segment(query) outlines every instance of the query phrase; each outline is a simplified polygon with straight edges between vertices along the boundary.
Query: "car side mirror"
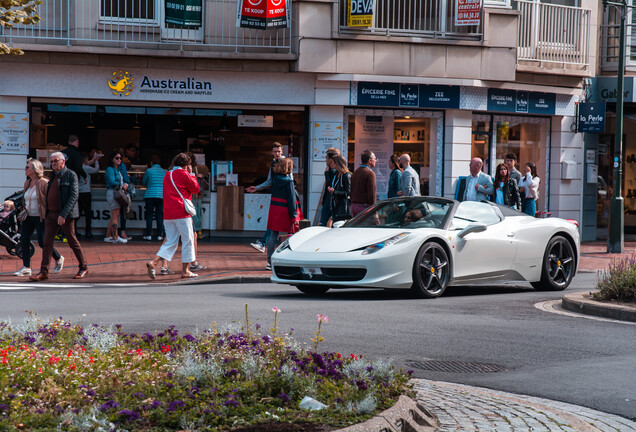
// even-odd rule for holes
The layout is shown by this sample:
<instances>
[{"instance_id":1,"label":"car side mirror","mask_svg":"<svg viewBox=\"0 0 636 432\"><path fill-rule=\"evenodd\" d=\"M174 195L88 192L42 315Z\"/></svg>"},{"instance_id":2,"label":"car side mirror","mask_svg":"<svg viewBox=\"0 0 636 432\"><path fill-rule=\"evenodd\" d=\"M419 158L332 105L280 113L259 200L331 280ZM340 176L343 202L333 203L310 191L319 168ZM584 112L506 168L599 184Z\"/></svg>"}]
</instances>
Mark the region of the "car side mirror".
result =
<instances>
[{"instance_id":1,"label":"car side mirror","mask_svg":"<svg viewBox=\"0 0 636 432\"><path fill-rule=\"evenodd\" d=\"M333 228L338 228L342 227L345 223L346 221L341 220L333 223Z\"/></svg>"},{"instance_id":2,"label":"car side mirror","mask_svg":"<svg viewBox=\"0 0 636 432\"><path fill-rule=\"evenodd\" d=\"M486 230L488 228L485 224L471 224L459 232L458 237L463 238L467 235L471 233L482 232Z\"/></svg>"}]
</instances>

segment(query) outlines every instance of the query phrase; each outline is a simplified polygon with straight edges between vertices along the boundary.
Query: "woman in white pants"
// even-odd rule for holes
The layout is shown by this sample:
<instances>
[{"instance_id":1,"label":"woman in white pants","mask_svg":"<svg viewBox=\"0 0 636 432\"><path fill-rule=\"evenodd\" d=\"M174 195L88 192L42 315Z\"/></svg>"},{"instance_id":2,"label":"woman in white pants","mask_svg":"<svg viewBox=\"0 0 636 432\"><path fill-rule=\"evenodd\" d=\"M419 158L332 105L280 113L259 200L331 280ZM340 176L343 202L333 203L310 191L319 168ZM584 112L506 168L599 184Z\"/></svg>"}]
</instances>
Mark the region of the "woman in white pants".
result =
<instances>
[{"instance_id":1,"label":"woman in white pants","mask_svg":"<svg viewBox=\"0 0 636 432\"><path fill-rule=\"evenodd\" d=\"M179 153L173 160L172 164L173 168L165 175L163 183L164 223L166 236L164 244L160 248L155 258L146 264L148 274L151 279L155 279L155 267L163 260L172 260L181 237L182 249L182 264L181 277L186 279L199 276L189 270L190 263L196 261L194 241L194 233L191 215L185 211L184 199L191 199L193 194L198 194L200 189L196 177L192 172L191 159L184 153Z\"/></svg>"}]
</instances>

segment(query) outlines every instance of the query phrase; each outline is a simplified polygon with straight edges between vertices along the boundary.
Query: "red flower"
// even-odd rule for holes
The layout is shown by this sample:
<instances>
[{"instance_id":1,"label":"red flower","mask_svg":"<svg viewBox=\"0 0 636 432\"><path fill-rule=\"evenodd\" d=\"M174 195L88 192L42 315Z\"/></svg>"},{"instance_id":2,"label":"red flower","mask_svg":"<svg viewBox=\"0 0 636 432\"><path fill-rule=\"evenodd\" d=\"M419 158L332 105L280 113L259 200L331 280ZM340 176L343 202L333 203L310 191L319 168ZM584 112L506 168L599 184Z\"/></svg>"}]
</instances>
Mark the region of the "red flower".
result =
<instances>
[{"instance_id":1,"label":"red flower","mask_svg":"<svg viewBox=\"0 0 636 432\"><path fill-rule=\"evenodd\" d=\"M69 369L71 370L75 370L76 369L76 365L73 363L69 365Z\"/></svg>"},{"instance_id":2,"label":"red flower","mask_svg":"<svg viewBox=\"0 0 636 432\"><path fill-rule=\"evenodd\" d=\"M38 368L38 372L41 373L43 373L42 368Z\"/></svg>"},{"instance_id":3,"label":"red flower","mask_svg":"<svg viewBox=\"0 0 636 432\"><path fill-rule=\"evenodd\" d=\"M70 357L72 354L72 349L69 349L67 355L67 357Z\"/></svg>"},{"instance_id":4,"label":"red flower","mask_svg":"<svg viewBox=\"0 0 636 432\"><path fill-rule=\"evenodd\" d=\"M6 358L7 357L2 357L2 362L3 364L7 364L8 362Z\"/></svg>"},{"instance_id":5,"label":"red flower","mask_svg":"<svg viewBox=\"0 0 636 432\"><path fill-rule=\"evenodd\" d=\"M139 347L136 351L136 354L139 355L143 355L143 350L140 348Z\"/></svg>"},{"instance_id":6,"label":"red flower","mask_svg":"<svg viewBox=\"0 0 636 432\"><path fill-rule=\"evenodd\" d=\"M49 365L52 365L60 361L60 358L56 356L51 356L48 361Z\"/></svg>"},{"instance_id":7,"label":"red flower","mask_svg":"<svg viewBox=\"0 0 636 432\"><path fill-rule=\"evenodd\" d=\"M340 359L342 357L340 353L336 353L338 359Z\"/></svg>"},{"instance_id":8,"label":"red flower","mask_svg":"<svg viewBox=\"0 0 636 432\"><path fill-rule=\"evenodd\" d=\"M162 346L161 348L161 352L164 353L170 352L170 345L166 345L168 346Z\"/></svg>"},{"instance_id":9,"label":"red flower","mask_svg":"<svg viewBox=\"0 0 636 432\"><path fill-rule=\"evenodd\" d=\"M358 360L358 357L352 353L351 352L350 357L354 360Z\"/></svg>"}]
</instances>

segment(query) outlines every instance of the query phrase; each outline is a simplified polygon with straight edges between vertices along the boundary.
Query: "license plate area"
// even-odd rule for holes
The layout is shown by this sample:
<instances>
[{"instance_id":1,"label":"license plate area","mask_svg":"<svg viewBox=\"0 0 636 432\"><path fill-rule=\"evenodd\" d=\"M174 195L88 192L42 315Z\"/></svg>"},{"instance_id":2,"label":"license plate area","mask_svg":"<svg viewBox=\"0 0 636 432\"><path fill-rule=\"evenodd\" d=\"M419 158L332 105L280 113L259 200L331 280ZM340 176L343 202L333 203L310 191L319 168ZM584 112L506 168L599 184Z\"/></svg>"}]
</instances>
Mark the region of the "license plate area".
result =
<instances>
[{"instance_id":1,"label":"license plate area","mask_svg":"<svg viewBox=\"0 0 636 432\"><path fill-rule=\"evenodd\" d=\"M317 275L323 275L322 271L320 267L302 267L301 270L304 275L314 276Z\"/></svg>"}]
</instances>

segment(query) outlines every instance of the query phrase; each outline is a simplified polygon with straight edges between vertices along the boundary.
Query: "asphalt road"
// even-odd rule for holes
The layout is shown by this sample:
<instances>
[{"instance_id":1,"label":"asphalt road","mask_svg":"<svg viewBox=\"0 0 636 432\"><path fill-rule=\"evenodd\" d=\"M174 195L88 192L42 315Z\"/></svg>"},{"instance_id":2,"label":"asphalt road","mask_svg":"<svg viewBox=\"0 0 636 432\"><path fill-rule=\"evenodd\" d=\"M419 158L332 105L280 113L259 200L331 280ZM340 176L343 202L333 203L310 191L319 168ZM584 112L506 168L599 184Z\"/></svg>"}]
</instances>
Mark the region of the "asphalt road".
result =
<instances>
[{"instance_id":1,"label":"asphalt road","mask_svg":"<svg viewBox=\"0 0 636 432\"><path fill-rule=\"evenodd\" d=\"M280 307L279 326L284 332L292 329L296 339L309 343L317 327L316 314L326 314L330 320L323 328L324 341L319 349L336 351L344 354L364 354L372 358L392 358L395 364L414 371L415 377L461 383L562 401L636 419L636 326L554 314L534 308L537 302L561 298L562 293L538 292L526 284L510 284L493 287L450 287L444 297L433 300L417 300L398 295L393 291L349 290L332 290L322 297L309 297L288 286L264 284L111 287L71 286L37 286L31 289L21 283L22 290L12 290L6 285L0 287L0 318L19 322L29 309L44 317L59 316L75 321L85 313L84 323L123 324L124 331L135 332L160 330L173 323L182 331L204 330L214 323L244 322L245 303L249 304L250 320L268 329L273 323L272 307ZM568 291L590 290L594 285L595 274L583 273L576 277ZM481 372L486 366L501 372Z\"/></svg>"}]
</instances>

